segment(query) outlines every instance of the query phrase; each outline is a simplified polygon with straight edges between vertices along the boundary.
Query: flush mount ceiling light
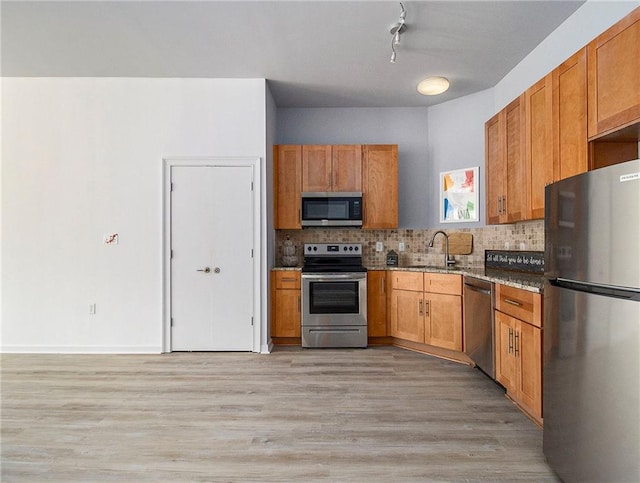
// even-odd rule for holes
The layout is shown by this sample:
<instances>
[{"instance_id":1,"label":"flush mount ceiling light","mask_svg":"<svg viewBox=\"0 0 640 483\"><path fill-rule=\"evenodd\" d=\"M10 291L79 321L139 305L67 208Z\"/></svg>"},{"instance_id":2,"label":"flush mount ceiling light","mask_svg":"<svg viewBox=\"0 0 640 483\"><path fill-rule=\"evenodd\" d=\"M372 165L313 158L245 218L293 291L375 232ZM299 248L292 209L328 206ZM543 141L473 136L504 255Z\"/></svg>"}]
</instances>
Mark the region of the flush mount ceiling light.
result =
<instances>
[{"instance_id":1,"label":"flush mount ceiling light","mask_svg":"<svg viewBox=\"0 0 640 483\"><path fill-rule=\"evenodd\" d=\"M429 77L420 82L417 87L418 92L423 95L436 95L440 94L444 92L449 88L450 84L449 80L444 77Z\"/></svg>"},{"instance_id":2,"label":"flush mount ceiling light","mask_svg":"<svg viewBox=\"0 0 640 483\"><path fill-rule=\"evenodd\" d=\"M395 47L400 44L400 37L402 33L406 30L405 17L406 19L406 11L402 3L400 2L401 11L400 16L398 22L391 26L390 31L392 36L391 47L392 52L390 60L391 64L396 62L396 51Z\"/></svg>"}]
</instances>

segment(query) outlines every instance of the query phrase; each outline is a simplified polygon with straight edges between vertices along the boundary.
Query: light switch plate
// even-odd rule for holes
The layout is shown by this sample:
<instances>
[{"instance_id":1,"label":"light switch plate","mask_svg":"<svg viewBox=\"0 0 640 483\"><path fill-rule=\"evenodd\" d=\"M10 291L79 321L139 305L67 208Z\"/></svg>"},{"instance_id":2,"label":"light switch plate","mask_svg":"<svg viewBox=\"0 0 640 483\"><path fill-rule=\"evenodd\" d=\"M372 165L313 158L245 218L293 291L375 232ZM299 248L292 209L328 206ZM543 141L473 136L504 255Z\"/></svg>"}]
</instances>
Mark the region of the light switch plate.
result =
<instances>
[{"instance_id":1,"label":"light switch plate","mask_svg":"<svg viewBox=\"0 0 640 483\"><path fill-rule=\"evenodd\" d=\"M384 248L382 242L376 242L376 252L382 252Z\"/></svg>"},{"instance_id":2,"label":"light switch plate","mask_svg":"<svg viewBox=\"0 0 640 483\"><path fill-rule=\"evenodd\" d=\"M405 250L405 244L402 240L400 243L399 241L399 245L398 248L400 252L406 251Z\"/></svg>"}]
</instances>

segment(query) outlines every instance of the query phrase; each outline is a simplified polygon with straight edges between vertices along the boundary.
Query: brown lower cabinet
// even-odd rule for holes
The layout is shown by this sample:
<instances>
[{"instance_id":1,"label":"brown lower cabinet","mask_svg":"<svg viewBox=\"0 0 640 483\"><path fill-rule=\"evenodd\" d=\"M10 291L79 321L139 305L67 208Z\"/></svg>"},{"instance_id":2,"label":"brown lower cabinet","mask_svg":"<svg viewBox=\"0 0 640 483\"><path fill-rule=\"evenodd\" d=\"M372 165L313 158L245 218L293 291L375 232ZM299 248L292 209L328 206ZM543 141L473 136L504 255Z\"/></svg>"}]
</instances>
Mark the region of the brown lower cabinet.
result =
<instances>
[{"instance_id":1,"label":"brown lower cabinet","mask_svg":"<svg viewBox=\"0 0 640 483\"><path fill-rule=\"evenodd\" d=\"M271 336L274 338L286 338L278 342L287 342L286 339L297 338L297 343L300 343L301 331L301 272L292 270L280 271L273 270L271 274ZM296 339L288 341L295 344Z\"/></svg>"},{"instance_id":2,"label":"brown lower cabinet","mask_svg":"<svg viewBox=\"0 0 640 483\"><path fill-rule=\"evenodd\" d=\"M495 339L496 380L505 387L508 396L536 421L542 423L542 338L541 315L542 299L540 294L496 284Z\"/></svg>"},{"instance_id":3,"label":"brown lower cabinet","mask_svg":"<svg viewBox=\"0 0 640 483\"><path fill-rule=\"evenodd\" d=\"M367 272L367 329L369 338L384 337L388 337L387 322L387 270L371 270Z\"/></svg>"},{"instance_id":4,"label":"brown lower cabinet","mask_svg":"<svg viewBox=\"0 0 640 483\"><path fill-rule=\"evenodd\" d=\"M462 317L461 276L453 274L392 271L391 275L390 318L390 335L396 338L462 352Z\"/></svg>"}]
</instances>

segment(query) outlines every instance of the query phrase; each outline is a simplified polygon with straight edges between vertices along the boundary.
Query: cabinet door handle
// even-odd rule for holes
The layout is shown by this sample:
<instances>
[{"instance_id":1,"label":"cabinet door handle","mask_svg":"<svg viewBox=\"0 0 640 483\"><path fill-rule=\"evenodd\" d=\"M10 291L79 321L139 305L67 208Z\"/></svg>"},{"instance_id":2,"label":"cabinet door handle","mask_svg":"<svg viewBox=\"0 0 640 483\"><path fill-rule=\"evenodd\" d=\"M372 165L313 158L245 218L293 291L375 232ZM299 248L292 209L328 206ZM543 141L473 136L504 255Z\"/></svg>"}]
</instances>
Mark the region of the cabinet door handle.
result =
<instances>
[{"instance_id":1,"label":"cabinet door handle","mask_svg":"<svg viewBox=\"0 0 640 483\"><path fill-rule=\"evenodd\" d=\"M496 208L497 214L501 214L501 210L500 203L501 198L502 197L498 196L496 202Z\"/></svg>"},{"instance_id":2,"label":"cabinet door handle","mask_svg":"<svg viewBox=\"0 0 640 483\"><path fill-rule=\"evenodd\" d=\"M506 214L507 212L507 207L506 196L503 196L503 214Z\"/></svg>"},{"instance_id":3,"label":"cabinet door handle","mask_svg":"<svg viewBox=\"0 0 640 483\"><path fill-rule=\"evenodd\" d=\"M421 316L422 316L422 300L418 300L418 315Z\"/></svg>"},{"instance_id":4,"label":"cabinet door handle","mask_svg":"<svg viewBox=\"0 0 640 483\"><path fill-rule=\"evenodd\" d=\"M513 332L511 328L509 328L508 339L508 353L511 353L513 350Z\"/></svg>"},{"instance_id":5,"label":"cabinet door handle","mask_svg":"<svg viewBox=\"0 0 640 483\"><path fill-rule=\"evenodd\" d=\"M425 301L425 316L428 317L429 315L429 301Z\"/></svg>"},{"instance_id":6,"label":"cabinet door handle","mask_svg":"<svg viewBox=\"0 0 640 483\"><path fill-rule=\"evenodd\" d=\"M514 353L516 357L518 356L519 352L519 333L516 331L514 331L515 347Z\"/></svg>"},{"instance_id":7,"label":"cabinet door handle","mask_svg":"<svg viewBox=\"0 0 640 483\"><path fill-rule=\"evenodd\" d=\"M506 299L505 297L504 301L509 304L519 307L523 305L519 302L511 299Z\"/></svg>"},{"instance_id":8,"label":"cabinet door handle","mask_svg":"<svg viewBox=\"0 0 640 483\"><path fill-rule=\"evenodd\" d=\"M301 311L301 296L298 296L297 301L297 310L299 314Z\"/></svg>"}]
</instances>

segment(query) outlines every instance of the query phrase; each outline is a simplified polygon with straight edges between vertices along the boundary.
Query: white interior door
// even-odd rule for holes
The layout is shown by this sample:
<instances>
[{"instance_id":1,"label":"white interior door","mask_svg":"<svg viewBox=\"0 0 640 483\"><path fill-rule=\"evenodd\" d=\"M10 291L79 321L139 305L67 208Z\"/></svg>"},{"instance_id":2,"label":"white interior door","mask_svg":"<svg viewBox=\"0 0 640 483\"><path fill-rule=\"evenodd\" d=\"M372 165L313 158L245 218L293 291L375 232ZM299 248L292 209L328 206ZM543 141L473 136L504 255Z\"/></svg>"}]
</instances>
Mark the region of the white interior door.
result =
<instances>
[{"instance_id":1,"label":"white interior door","mask_svg":"<svg viewBox=\"0 0 640 483\"><path fill-rule=\"evenodd\" d=\"M171 350L176 351L251 351L253 346L253 200L252 196L253 170L251 166L172 166L171 171L171 320Z\"/></svg>"}]
</instances>

